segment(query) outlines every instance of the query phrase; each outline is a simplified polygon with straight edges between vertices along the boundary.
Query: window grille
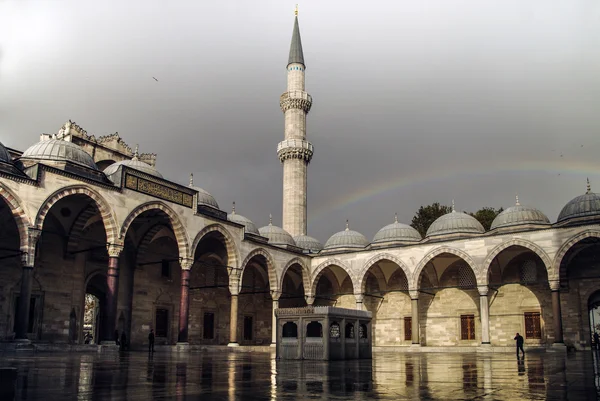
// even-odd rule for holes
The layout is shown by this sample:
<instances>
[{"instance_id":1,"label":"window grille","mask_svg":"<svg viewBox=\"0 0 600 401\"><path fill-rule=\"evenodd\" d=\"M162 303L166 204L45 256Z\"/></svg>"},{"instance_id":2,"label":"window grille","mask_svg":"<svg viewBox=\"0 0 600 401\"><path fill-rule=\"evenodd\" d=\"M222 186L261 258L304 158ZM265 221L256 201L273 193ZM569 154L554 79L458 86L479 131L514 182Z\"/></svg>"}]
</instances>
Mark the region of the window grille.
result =
<instances>
[{"instance_id":1,"label":"window grille","mask_svg":"<svg viewBox=\"0 0 600 401\"><path fill-rule=\"evenodd\" d=\"M468 266L462 265L458 268L458 283L460 287L474 287L476 286L475 279L474 275L472 271Z\"/></svg>"},{"instance_id":2,"label":"window grille","mask_svg":"<svg viewBox=\"0 0 600 401\"><path fill-rule=\"evenodd\" d=\"M408 341L412 340L412 318L410 317L405 317L404 320L404 341Z\"/></svg>"},{"instance_id":3,"label":"window grille","mask_svg":"<svg viewBox=\"0 0 600 401\"><path fill-rule=\"evenodd\" d=\"M475 320L474 315L461 315L461 340L475 340Z\"/></svg>"}]
</instances>

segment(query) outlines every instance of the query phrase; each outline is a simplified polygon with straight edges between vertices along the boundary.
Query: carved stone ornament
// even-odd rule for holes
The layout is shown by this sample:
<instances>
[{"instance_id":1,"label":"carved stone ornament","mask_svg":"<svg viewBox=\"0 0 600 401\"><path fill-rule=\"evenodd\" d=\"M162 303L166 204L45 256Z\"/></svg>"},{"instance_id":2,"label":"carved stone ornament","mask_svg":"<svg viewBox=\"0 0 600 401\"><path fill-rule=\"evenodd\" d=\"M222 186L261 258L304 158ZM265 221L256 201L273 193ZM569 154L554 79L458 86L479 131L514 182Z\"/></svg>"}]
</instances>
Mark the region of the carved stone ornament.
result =
<instances>
[{"instance_id":1,"label":"carved stone ornament","mask_svg":"<svg viewBox=\"0 0 600 401\"><path fill-rule=\"evenodd\" d=\"M289 159L298 159L306 161L308 164L311 160L313 155L314 150L313 146L310 142L298 139L288 139L290 140L285 140L279 143L277 153L280 160L282 162Z\"/></svg>"},{"instance_id":2,"label":"carved stone ornament","mask_svg":"<svg viewBox=\"0 0 600 401\"><path fill-rule=\"evenodd\" d=\"M310 111L312 104L312 97L307 93L303 91L293 91L289 92L286 92L280 96L280 105L281 109L284 113L290 109L298 109L303 110L306 114Z\"/></svg>"},{"instance_id":3,"label":"carved stone ornament","mask_svg":"<svg viewBox=\"0 0 600 401\"><path fill-rule=\"evenodd\" d=\"M123 245L117 244L109 244L107 245L107 249L109 256L110 257L119 257L123 249Z\"/></svg>"}]
</instances>

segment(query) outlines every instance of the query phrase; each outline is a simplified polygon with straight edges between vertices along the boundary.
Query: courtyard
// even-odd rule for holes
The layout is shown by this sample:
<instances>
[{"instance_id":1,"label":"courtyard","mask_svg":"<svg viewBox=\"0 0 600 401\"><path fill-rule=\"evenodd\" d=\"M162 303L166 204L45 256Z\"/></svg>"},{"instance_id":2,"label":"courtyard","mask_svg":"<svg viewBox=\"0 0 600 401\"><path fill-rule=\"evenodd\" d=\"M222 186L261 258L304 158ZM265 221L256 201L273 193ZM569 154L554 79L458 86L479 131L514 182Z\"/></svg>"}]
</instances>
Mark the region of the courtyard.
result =
<instances>
[{"instance_id":1,"label":"courtyard","mask_svg":"<svg viewBox=\"0 0 600 401\"><path fill-rule=\"evenodd\" d=\"M18 368L17 400L247 400L324 400L369 399L392 400L597 400L599 353L581 352L567 354L547 352L530 353L519 362L513 354L375 353L372 360L324 362L320 361L277 361L270 352L232 352L216 350L212 351L184 353L157 352L152 355L144 352L106 353L5 353L0 360L0 366Z\"/></svg>"}]
</instances>

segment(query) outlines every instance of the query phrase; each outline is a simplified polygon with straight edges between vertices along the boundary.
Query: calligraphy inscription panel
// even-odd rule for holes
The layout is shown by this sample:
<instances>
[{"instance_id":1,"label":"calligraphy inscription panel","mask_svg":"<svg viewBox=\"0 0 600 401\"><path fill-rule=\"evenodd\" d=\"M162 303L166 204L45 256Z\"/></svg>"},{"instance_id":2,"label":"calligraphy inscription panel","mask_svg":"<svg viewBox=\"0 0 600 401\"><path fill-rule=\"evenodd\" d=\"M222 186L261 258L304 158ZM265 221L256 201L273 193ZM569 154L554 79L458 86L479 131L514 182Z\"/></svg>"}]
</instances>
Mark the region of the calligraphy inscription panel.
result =
<instances>
[{"instance_id":1,"label":"calligraphy inscription panel","mask_svg":"<svg viewBox=\"0 0 600 401\"><path fill-rule=\"evenodd\" d=\"M193 196L157 183L138 177L127 174L126 176L125 183L126 188L143 193L191 208L193 207Z\"/></svg>"}]
</instances>

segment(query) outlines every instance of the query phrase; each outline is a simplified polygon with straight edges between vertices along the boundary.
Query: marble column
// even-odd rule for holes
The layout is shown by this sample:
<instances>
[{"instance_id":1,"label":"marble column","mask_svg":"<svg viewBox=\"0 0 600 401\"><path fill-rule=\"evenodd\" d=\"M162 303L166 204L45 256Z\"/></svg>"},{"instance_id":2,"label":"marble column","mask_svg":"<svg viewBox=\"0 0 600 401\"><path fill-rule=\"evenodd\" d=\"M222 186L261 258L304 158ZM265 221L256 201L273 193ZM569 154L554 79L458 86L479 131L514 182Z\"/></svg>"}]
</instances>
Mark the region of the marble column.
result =
<instances>
[{"instance_id":1,"label":"marble column","mask_svg":"<svg viewBox=\"0 0 600 401\"><path fill-rule=\"evenodd\" d=\"M551 298L552 302L553 318L555 337L554 344L563 344L563 334L562 317L560 299L560 282L557 280L549 282L551 290L552 297Z\"/></svg>"},{"instance_id":2,"label":"marble column","mask_svg":"<svg viewBox=\"0 0 600 401\"><path fill-rule=\"evenodd\" d=\"M27 334L29 323L29 313L31 298L36 250L38 240L41 234L40 230L30 228L28 231L27 244L27 248L22 251L21 259L22 263L21 285L19 297L19 302L17 306L17 311L15 333L15 340L20 341L28 341Z\"/></svg>"},{"instance_id":3,"label":"marble column","mask_svg":"<svg viewBox=\"0 0 600 401\"><path fill-rule=\"evenodd\" d=\"M478 286L478 290L480 297L480 309L481 331L481 341L482 345L490 345L489 317L489 304L488 293L489 289L488 286Z\"/></svg>"},{"instance_id":4,"label":"marble column","mask_svg":"<svg viewBox=\"0 0 600 401\"><path fill-rule=\"evenodd\" d=\"M107 278L106 309L106 315L104 337L104 341L109 343L114 340L114 334L117 315L119 281L119 261L120 255L123 249L122 245L110 244L107 247L109 256Z\"/></svg>"},{"instance_id":5,"label":"marble column","mask_svg":"<svg viewBox=\"0 0 600 401\"><path fill-rule=\"evenodd\" d=\"M278 302L280 295L281 297L281 292L277 291L271 291L272 301L272 341L271 346L275 346L277 341L277 321L275 313L275 310L279 307Z\"/></svg>"},{"instance_id":6,"label":"marble column","mask_svg":"<svg viewBox=\"0 0 600 401\"><path fill-rule=\"evenodd\" d=\"M418 295L418 291L408 291L411 298L411 304L412 310L411 319L411 323L412 345L420 345L419 320L419 312Z\"/></svg>"},{"instance_id":7,"label":"marble column","mask_svg":"<svg viewBox=\"0 0 600 401\"><path fill-rule=\"evenodd\" d=\"M228 346L233 347L239 346L237 339L238 312L238 294L233 294L232 292L231 297L230 322L230 341Z\"/></svg>"},{"instance_id":8,"label":"marble column","mask_svg":"<svg viewBox=\"0 0 600 401\"><path fill-rule=\"evenodd\" d=\"M356 309L359 310L364 310L364 295L362 294L354 294L356 302Z\"/></svg>"},{"instance_id":9,"label":"marble column","mask_svg":"<svg viewBox=\"0 0 600 401\"><path fill-rule=\"evenodd\" d=\"M190 271L193 261L185 260L181 262L181 291L180 296L179 319L179 324L178 343L187 343L188 341L189 310L189 297L190 275Z\"/></svg>"}]
</instances>

